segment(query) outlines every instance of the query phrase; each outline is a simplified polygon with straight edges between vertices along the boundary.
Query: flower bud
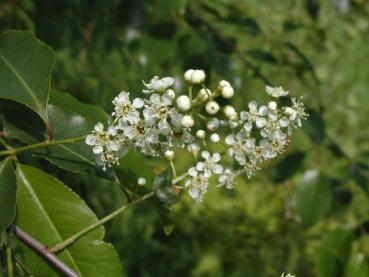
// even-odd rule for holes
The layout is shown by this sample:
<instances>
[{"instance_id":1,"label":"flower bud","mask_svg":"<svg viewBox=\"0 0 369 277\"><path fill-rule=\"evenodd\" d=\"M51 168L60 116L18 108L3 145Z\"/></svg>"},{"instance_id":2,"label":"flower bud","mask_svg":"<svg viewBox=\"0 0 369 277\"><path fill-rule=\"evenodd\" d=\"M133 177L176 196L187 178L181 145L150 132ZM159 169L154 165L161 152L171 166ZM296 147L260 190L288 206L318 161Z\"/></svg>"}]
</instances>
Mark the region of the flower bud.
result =
<instances>
[{"instance_id":1,"label":"flower bud","mask_svg":"<svg viewBox=\"0 0 369 277\"><path fill-rule=\"evenodd\" d=\"M170 96L173 100L175 97L175 93L172 89L168 89L166 92L168 96Z\"/></svg>"},{"instance_id":2,"label":"flower bud","mask_svg":"<svg viewBox=\"0 0 369 277\"><path fill-rule=\"evenodd\" d=\"M211 101L206 104L205 109L208 112L206 113L212 114L216 114L219 110L219 104L215 101Z\"/></svg>"},{"instance_id":3,"label":"flower bud","mask_svg":"<svg viewBox=\"0 0 369 277\"><path fill-rule=\"evenodd\" d=\"M229 85L226 85L222 87L221 92L223 97L227 99L232 98L234 95L234 91L233 87Z\"/></svg>"},{"instance_id":4,"label":"flower bud","mask_svg":"<svg viewBox=\"0 0 369 277\"><path fill-rule=\"evenodd\" d=\"M206 77L205 72L202 70L194 70L191 76L191 82L195 84L199 84L203 83Z\"/></svg>"},{"instance_id":5,"label":"flower bud","mask_svg":"<svg viewBox=\"0 0 369 277\"><path fill-rule=\"evenodd\" d=\"M277 103L275 101L271 101L268 103L268 107L271 111L275 111L277 108Z\"/></svg>"},{"instance_id":6,"label":"flower bud","mask_svg":"<svg viewBox=\"0 0 369 277\"><path fill-rule=\"evenodd\" d=\"M290 107L286 107L284 111L286 115L290 116L294 114L295 113L297 112L292 108Z\"/></svg>"},{"instance_id":7,"label":"flower bud","mask_svg":"<svg viewBox=\"0 0 369 277\"><path fill-rule=\"evenodd\" d=\"M200 150L200 146L199 145L195 143L190 143L192 144L189 144L187 148L189 152L195 156L195 158L198 154Z\"/></svg>"},{"instance_id":8,"label":"flower bud","mask_svg":"<svg viewBox=\"0 0 369 277\"><path fill-rule=\"evenodd\" d=\"M181 122L182 126L186 128L190 128L193 127L194 123L194 120L192 116L190 115L184 115L181 120Z\"/></svg>"},{"instance_id":9,"label":"flower bud","mask_svg":"<svg viewBox=\"0 0 369 277\"><path fill-rule=\"evenodd\" d=\"M187 70L184 74L184 77L185 81L189 82L193 82L192 81L191 77L194 71L193 69L191 69Z\"/></svg>"},{"instance_id":10,"label":"flower bud","mask_svg":"<svg viewBox=\"0 0 369 277\"><path fill-rule=\"evenodd\" d=\"M236 111L233 106L228 105L226 106L225 106L223 111L224 111L225 116L230 119L235 118L237 115Z\"/></svg>"},{"instance_id":11,"label":"flower bud","mask_svg":"<svg viewBox=\"0 0 369 277\"><path fill-rule=\"evenodd\" d=\"M204 130L198 130L196 133L196 137L200 139L205 139L206 133Z\"/></svg>"},{"instance_id":12,"label":"flower bud","mask_svg":"<svg viewBox=\"0 0 369 277\"><path fill-rule=\"evenodd\" d=\"M225 80L221 80L218 85L219 90L223 90L221 89L225 86L231 86L229 82Z\"/></svg>"},{"instance_id":13,"label":"flower bud","mask_svg":"<svg viewBox=\"0 0 369 277\"><path fill-rule=\"evenodd\" d=\"M197 100L201 102L206 101L211 93L212 92L208 89L202 88L199 92L196 98L196 100Z\"/></svg>"},{"instance_id":14,"label":"flower bud","mask_svg":"<svg viewBox=\"0 0 369 277\"><path fill-rule=\"evenodd\" d=\"M191 102L190 98L186 95L182 95L178 97L176 101L177 103L178 108L183 111L186 111L190 109L191 107Z\"/></svg>"},{"instance_id":15,"label":"flower bud","mask_svg":"<svg viewBox=\"0 0 369 277\"><path fill-rule=\"evenodd\" d=\"M142 177L139 177L137 181L137 184L141 186L145 185L146 183L146 179Z\"/></svg>"},{"instance_id":16,"label":"flower bud","mask_svg":"<svg viewBox=\"0 0 369 277\"><path fill-rule=\"evenodd\" d=\"M166 159L170 161L173 160L174 156L174 152L171 150L166 150L164 154Z\"/></svg>"},{"instance_id":17,"label":"flower bud","mask_svg":"<svg viewBox=\"0 0 369 277\"><path fill-rule=\"evenodd\" d=\"M218 129L219 127L220 121L218 119L214 118L210 120L207 123L207 129L211 131L214 131Z\"/></svg>"},{"instance_id":18,"label":"flower bud","mask_svg":"<svg viewBox=\"0 0 369 277\"><path fill-rule=\"evenodd\" d=\"M219 142L220 141L220 137L217 133L213 133L210 137L210 140L215 143Z\"/></svg>"}]
</instances>

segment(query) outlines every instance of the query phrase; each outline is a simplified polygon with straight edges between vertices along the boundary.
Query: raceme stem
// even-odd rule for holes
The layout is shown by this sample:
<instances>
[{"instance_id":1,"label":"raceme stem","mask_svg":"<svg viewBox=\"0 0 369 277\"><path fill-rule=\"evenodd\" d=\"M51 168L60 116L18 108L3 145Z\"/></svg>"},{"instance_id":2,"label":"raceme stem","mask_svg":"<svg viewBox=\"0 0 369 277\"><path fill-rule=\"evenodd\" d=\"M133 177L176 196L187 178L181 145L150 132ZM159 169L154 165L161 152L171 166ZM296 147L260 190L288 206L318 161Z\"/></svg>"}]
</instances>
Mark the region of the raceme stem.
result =
<instances>
[{"instance_id":1,"label":"raceme stem","mask_svg":"<svg viewBox=\"0 0 369 277\"><path fill-rule=\"evenodd\" d=\"M151 192L134 201L124 205L120 208L116 210L108 215L104 217L95 223L85 228L63 241L48 249L49 252L54 253L55 253L63 249L72 244L78 239L89 232L104 224L119 215L123 212L130 207L142 202L149 198L150 198L154 196L154 192Z\"/></svg>"},{"instance_id":2,"label":"raceme stem","mask_svg":"<svg viewBox=\"0 0 369 277\"><path fill-rule=\"evenodd\" d=\"M65 144L79 142L79 141L83 141L85 138L85 136L79 136L81 137L70 138L50 141L48 140L38 143L16 148L0 151L0 156L9 155L15 155L22 152L26 152L32 150L40 148L43 148L55 145Z\"/></svg>"}]
</instances>

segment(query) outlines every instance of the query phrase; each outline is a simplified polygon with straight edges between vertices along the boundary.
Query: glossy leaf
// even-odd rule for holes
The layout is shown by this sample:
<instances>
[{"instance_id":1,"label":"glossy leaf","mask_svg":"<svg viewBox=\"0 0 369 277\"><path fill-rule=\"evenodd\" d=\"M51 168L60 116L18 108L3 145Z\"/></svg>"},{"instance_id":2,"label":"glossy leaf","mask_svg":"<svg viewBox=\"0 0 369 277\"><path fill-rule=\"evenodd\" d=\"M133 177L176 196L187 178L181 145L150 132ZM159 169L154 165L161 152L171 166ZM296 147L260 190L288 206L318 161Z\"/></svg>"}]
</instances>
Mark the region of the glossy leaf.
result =
<instances>
[{"instance_id":1,"label":"glossy leaf","mask_svg":"<svg viewBox=\"0 0 369 277\"><path fill-rule=\"evenodd\" d=\"M301 178L296 186L295 194L293 200L295 210L302 222L302 226L306 228L311 226L315 224L320 219L324 216L329 209L332 200L332 196L331 187L326 182L325 183L320 175L318 170L314 169L307 171Z\"/></svg>"},{"instance_id":2,"label":"glossy leaf","mask_svg":"<svg viewBox=\"0 0 369 277\"><path fill-rule=\"evenodd\" d=\"M353 238L353 234L352 230L348 229L337 229L330 232L326 234L317 250L315 254L315 263L318 274L318 276L325 277L333 277L338 276L338 273L342 271L346 260L350 252L351 245ZM355 274L350 276L356 276Z\"/></svg>"},{"instance_id":3,"label":"glossy leaf","mask_svg":"<svg viewBox=\"0 0 369 277\"><path fill-rule=\"evenodd\" d=\"M9 31L0 35L0 98L6 98L24 104L33 110L47 123L47 104L49 95L51 72L54 63L55 57L54 51L45 44L40 41L30 32L18 31Z\"/></svg>"},{"instance_id":4,"label":"glossy leaf","mask_svg":"<svg viewBox=\"0 0 369 277\"><path fill-rule=\"evenodd\" d=\"M36 239L49 246L54 245L66 239L75 233L96 222L97 218L93 212L87 206L82 199L57 179L33 167L19 164L18 163L17 168L18 191L17 196L18 209L17 216L17 224ZM103 226L88 233L66 249L56 255L72 268L81 276L122 276L121 266L117 254L112 245L102 241L105 233ZM55 270L29 248L23 245L26 263L36 276L58 276Z\"/></svg>"},{"instance_id":5,"label":"glossy leaf","mask_svg":"<svg viewBox=\"0 0 369 277\"><path fill-rule=\"evenodd\" d=\"M13 221L15 216L16 196L16 180L12 163L11 159L7 157L7 159L0 161L0 237L3 232L9 225Z\"/></svg>"}]
</instances>

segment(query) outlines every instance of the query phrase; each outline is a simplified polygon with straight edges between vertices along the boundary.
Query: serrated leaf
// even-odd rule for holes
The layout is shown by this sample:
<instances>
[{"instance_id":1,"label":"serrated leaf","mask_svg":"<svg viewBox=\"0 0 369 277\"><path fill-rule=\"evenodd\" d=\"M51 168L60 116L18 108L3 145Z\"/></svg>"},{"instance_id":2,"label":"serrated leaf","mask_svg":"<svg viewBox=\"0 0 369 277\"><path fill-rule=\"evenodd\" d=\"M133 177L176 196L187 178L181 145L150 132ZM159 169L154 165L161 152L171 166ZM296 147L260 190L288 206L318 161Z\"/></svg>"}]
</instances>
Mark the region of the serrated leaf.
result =
<instances>
[{"instance_id":1,"label":"serrated leaf","mask_svg":"<svg viewBox=\"0 0 369 277\"><path fill-rule=\"evenodd\" d=\"M48 120L47 111L47 106L49 95L51 72L55 59L55 55L53 50L35 37L32 33L24 31L8 31L0 35L0 98L6 98L23 104L34 110L47 124Z\"/></svg>"},{"instance_id":2,"label":"serrated leaf","mask_svg":"<svg viewBox=\"0 0 369 277\"><path fill-rule=\"evenodd\" d=\"M318 170L314 169L307 171L300 179L296 187L295 192L293 199L293 202L295 210L302 222L303 227L307 228L315 224L320 218L324 216L329 209L332 200L332 196L331 187L325 182L323 180Z\"/></svg>"},{"instance_id":3,"label":"serrated leaf","mask_svg":"<svg viewBox=\"0 0 369 277\"><path fill-rule=\"evenodd\" d=\"M13 221L15 216L16 198L16 180L12 163L11 159L7 157L7 159L0 161L0 237L3 232L9 225Z\"/></svg>"},{"instance_id":4,"label":"serrated leaf","mask_svg":"<svg viewBox=\"0 0 369 277\"><path fill-rule=\"evenodd\" d=\"M53 177L33 167L19 164L17 166L17 180L18 184L17 201L17 224L36 239L49 246L52 246L68 238L72 235L86 227L98 221L97 217L88 207L83 200L60 181ZM105 233L104 228L100 226L76 241L76 242L57 254L60 259L67 264L81 276L122 276L122 271L119 259L112 245L106 243L102 240ZM59 276L55 270L34 252L24 245L22 245L24 252L27 265L36 276Z\"/></svg>"}]
</instances>

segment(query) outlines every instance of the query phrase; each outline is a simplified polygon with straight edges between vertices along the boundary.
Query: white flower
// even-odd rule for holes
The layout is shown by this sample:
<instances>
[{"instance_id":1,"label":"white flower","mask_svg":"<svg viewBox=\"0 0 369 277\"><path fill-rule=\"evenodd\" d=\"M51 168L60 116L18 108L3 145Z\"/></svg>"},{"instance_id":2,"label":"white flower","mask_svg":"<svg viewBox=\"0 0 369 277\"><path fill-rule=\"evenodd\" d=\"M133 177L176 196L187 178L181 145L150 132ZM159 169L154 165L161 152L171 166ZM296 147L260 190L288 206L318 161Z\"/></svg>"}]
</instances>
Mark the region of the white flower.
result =
<instances>
[{"instance_id":1,"label":"white flower","mask_svg":"<svg viewBox=\"0 0 369 277\"><path fill-rule=\"evenodd\" d=\"M211 101L207 103L205 107L206 112L213 115L214 114L216 114L219 110L219 104L215 101Z\"/></svg>"},{"instance_id":2,"label":"white flower","mask_svg":"<svg viewBox=\"0 0 369 277\"><path fill-rule=\"evenodd\" d=\"M234 91L233 87L229 85L224 85L226 86L222 86L221 93L224 98L228 99L233 97L234 95Z\"/></svg>"},{"instance_id":3,"label":"white flower","mask_svg":"<svg viewBox=\"0 0 369 277\"><path fill-rule=\"evenodd\" d=\"M148 89L147 90L143 90L144 93L161 92L163 92L168 88L174 83L175 79L171 77L165 77L160 79L158 76L156 76L152 78L148 84L143 81L144 86Z\"/></svg>"},{"instance_id":4,"label":"white flower","mask_svg":"<svg viewBox=\"0 0 369 277\"><path fill-rule=\"evenodd\" d=\"M290 119L295 127L301 127L302 125L302 121L300 120L304 120L309 116L308 114L305 110L305 107L303 103L302 102L302 97L298 98L300 99L292 98L291 100L293 105L292 108L295 112L294 114L290 116Z\"/></svg>"},{"instance_id":5,"label":"white flower","mask_svg":"<svg viewBox=\"0 0 369 277\"><path fill-rule=\"evenodd\" d=\"M223 171L225 172L219 176L218 179L218 187L224 186L225 185L227 189L231 189L234 188L234 179L240 174L238 171L234 171L229 168L227 168Z\"/></svg>"},{"instance_id":6,"label":"white flower","mask_svg":"<svg viewBox=\"0 0 369 277\"><path fill-rule=\"evenodd\" d=\"M272 87L267 85L265 88L266 93L271 96L275 98L284 97L282 96L287 96L289 93L289 91L285 91L281 86L279 87Z\"/></svg>"},{"instance_id":7,"label":"white flower","mask_svg":"<svg viewBox=\"0 0 369 277\"><path fill-rule=\"evenodd\" d=\"M212 155L207 151L202 151L201 154L202 158L206 161L202 162L198 162L196 165L196 169L199 171L203 171L204 175L204 176L208 178L212 176L212 173L219 174L223 173L223 167L218 163L221 161L221 157L219 153L213 153Z\"/></svg>"},{"instance_id":8,"label":"white flower","mask_svg":"<svg viewBox=\"0 0 369 277\"><path fill-rule=\"evenodd\" d=\"M190 109L191 107L191 102L190 98L186 95L182 95L178 97L176 101L177 103L178 108L183 111L186 111Z\"/></svg>"},{"instance_id":9,"label":"white flower","mask_svg":"<svg viewBox=\"0 0 369 277\"><path fill-rule=\"evenodd\" d=\"M190 176L190 179L186 181L184 185L189 188L188 191L190 196L198 202L202 202L203 198L203 196L206 192L209 184L208 178L205 177L203 173L199 172L195 167L191 167L188 171L188 175Z\"/></svg>"},{"instance_id":10,"label":"white flower","mask_svg":"<svg viewBox=\"0 0 369 277\"><path fill-rule=\"evenodd\" d=\"M127 121L132 124L133 124L139 121L139 117L140 115L138 111L136 109L142 108L144 104L144 101L140 98L135 98L132 103L129 98L129 93L127 92L122 91L113 101L114 107L115 105L114 111L112 115L117 117L123 124L127 122Z\"/></svg>"},{"instance_id":11,"label":"white flower","mask_svg":"<svg viewBox=\"0 0 369 277\"><path fill-rule=\"evenodd\" d=\"M189 128L193 127L194 123L194 120L192 116L190 115L184 115L181 120L181 123L183 127Z\"/></svg>"},{"instance_id":12,"label":"white flower","mask_svg":"<svg viewBox=\"0 0 369 277\"><path fill-rule=\"evenodd\" d=\"M161 134L168 135L172 130L172 128L168 121L169 117L172 124L176 127L180 127L181 123L182 115L177 112L175 108L171 108L172 102L172 98L165 93L163 95L155 94L150 95L150 105L146 105L144 109L143 114L145 118L145 122L148 126L152 126L157 124L157 126Z\"/></svg>"},{"instance_id":13,"label":"white flower","mask_svg":"<svg viewBox=\"0 0 369 277\"><path fill-rule=\"evenodd\" d=\"M242 131L241 131L234 135L232 134L227 136L225 139L225 143L230 146L232 146L227 149L227 153L230 157L234 157L237 162L241 165L243 165L246 163L247 147L252 148L254 141L252 138L248 138L246 133Z\"/></svg>"}]
</instances>

